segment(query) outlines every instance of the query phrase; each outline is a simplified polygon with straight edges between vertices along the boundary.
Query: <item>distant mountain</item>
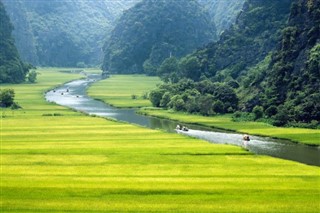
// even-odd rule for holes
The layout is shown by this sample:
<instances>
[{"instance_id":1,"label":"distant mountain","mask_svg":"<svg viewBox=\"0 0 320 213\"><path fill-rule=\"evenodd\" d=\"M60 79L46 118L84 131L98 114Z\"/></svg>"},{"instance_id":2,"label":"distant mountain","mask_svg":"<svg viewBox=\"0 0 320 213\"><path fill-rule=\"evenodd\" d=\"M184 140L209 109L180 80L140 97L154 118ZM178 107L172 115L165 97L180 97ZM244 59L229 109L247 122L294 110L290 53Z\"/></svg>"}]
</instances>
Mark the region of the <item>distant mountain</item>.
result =
<instances>
[{"instance_id":1,"label":"distant mountain","mask_svg":"<svg viewBox=\"0 0 320 213\"><path fill-rule=\"evenodd\" d=\"M21 61L17 50L15 46L14 41L12 34L13 27L7 14L4 7L3 3L0 1L0 38L0 83L18 83L23 82L28 71L28 67Z\"/></svg>"},{"instance_id":2,"label":"distant mountain","mask_svg":"<svg viewBox=\"0 0 320 213\"><path fill-rule=\"evenodd\" d=\"M173 56L180 57L211 41L216 40L216 33L214 24L210 22L209 14L205 12L199 3L195 0L144 0L128 10L123 14L112 33L111 37L104 47L105 56L103 64L103 70L115 73L142 73L144 71L150 74L154 74L157 67L161 64L163 60L171 55Z\"/></svg>"},{"instance_id":3,"label":"distant mountain","mask_svg":"<svg viewBox=\"0 0 320 213\"><path fill-rule=\"evenodd\" d=\"M36 65L49 66L71 66L98 65L102 60L102 53L101 49L105 40L108 36L116 20L122 13L126 9L134 5L138 0L119 0L115 1L101 0L90 1L82 0L52 0L48 1L38 0L2 0L10 16L15 27L14 36L17 42L18 49L21 54L23 59Z\"/></svg>"},{"instance_id":4,"label":"distant mountain","mask_svg":"<svg viewBox=\"0 0 320 213\"><path fill-rule=\"evenodd\" d=\"M217 31L217 35L220 35L223 31L227 29L235 22L238 15L242 8L245 1L246 0L198 0L200 4L204 6L205 10L207 10L210 15L213 22L215 23Z\"/></svg>"}]
</instances>

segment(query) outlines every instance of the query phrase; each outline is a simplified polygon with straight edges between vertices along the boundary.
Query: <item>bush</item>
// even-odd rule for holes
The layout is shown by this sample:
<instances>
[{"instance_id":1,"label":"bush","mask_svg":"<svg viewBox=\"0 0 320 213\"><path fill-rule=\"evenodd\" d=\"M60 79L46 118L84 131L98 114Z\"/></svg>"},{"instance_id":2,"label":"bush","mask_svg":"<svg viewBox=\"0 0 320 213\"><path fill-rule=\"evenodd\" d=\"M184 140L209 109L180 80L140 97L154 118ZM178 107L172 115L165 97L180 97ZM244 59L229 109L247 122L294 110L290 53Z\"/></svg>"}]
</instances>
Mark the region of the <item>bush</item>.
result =
<instances>
[{"instance_id":1,"label":"bush","mask_svg":"<svg viewBox=\"0 0 320 213\"><path fill-rule=\"evenodd\" d=\"M131 97L133 100L137 99L137 95L133 94L132 93Z\"/></svg>"},{"instance_id":2,"label":"bush","mask_svg":"<svg viewBox=\"0 0 320 213\"><path fill-rule=\"evenodd\" d=\"M15 93L13 89L5 89L1 90L0 88L0 107L9 107L13 105L14 103L14 99Z\"/></svg>"},{"instance_id":3,"label":"bush","mask_svg":"<svg viewBox=\"0 0 320 213\"><path fill-rule=\"evenodd\" d=\"M146 92L147 93L143 93L141 97L143 97L141 98L145 100L148 99L148 93Z\"/></svg>"},{"instance_id":4,"label":"bush","mask_svg":"<svg viewBox=\"0 0 320 213\"><path fill-rule=\"evenodd\" d=\"M169 103L171 99L171 96L169 92L165 92L163 96L162 97L160 104L161 107L163 107L167 108Z\"/></svg>"},{"instance_id":5,"label":"bush","mask_svg":"<svg viewBox=\"0 0 320 213\"><path fill-rule=\"evenodd\" d=\"M254 115L253 113L244 112L240 112L238 111L234 113L232 117L232 121L236 122L240 122L240 121L244 122L249 121L253 121L255 116Z\"/></svg>"},{"instance_id":6,"label":"bush","mask_svg":"<svg viewBox=\"0 0 320 213\"><path fill-rule=\"evenodd\" d=\"M13 110L19 109L22 108L18 103L14 102L13 103L10 108Z\"/></svg>"},{"instance_id":7,"label":"bush","mask_svg":"<svg viewBox=\"0 0 320 213\"><path fill-rule=\"evenodd\" d=\"M37 78L37 72L34 70L33 70L29 72L27 76L27 78L28 82L33 83L35 83Z\"/></svg>"},{"instance_id":8,"label":"bush","mask_svg":"<svg viewBox=\"0 0 320 213\"><path fill-rule=\"evenodd\" d=\"M214 112L219 113L224 113L224 105L222 101L218 100L214 102L212 106L213 106L213 108Z\"/></svg>"},{"instance_id":9,"label":"bush","mask_svg":"<svg viewBox=\"0 0 320 213\"><path fill-rule=\"evenodd\" d=\"M289 120L289 118L288 111L283 106L279 106L281 107L278 107L278 113L274 116L274 120L273 125L278 126L283 126L287 124Z\"/></svg>"},{"instance_id":10,"label":"bush","mask_svg":"<svg viewBox=\"0 0 320 213\"><path fill-rule=\"evenodd\" d=\"M269 107L265 110L265 112L266 116L271 117L275 115L276 113L277 115L277 107L273 105Z\"/></svg>"},{"instance_id":11,"label":"bush","mask_svg":"<svg viewBox=\"0 0 320 213\"><path fill-rule=\"evenodd\" d=\"M259 106L255 106L253 109L253 111L252 111L255 117L254 116L254 120L255 120L259 119L263 117L263 107Z\"/></svg>"},{"instance_id":12,"label":"bush","mask_svg":"<svg viewBox=\"0 0 320 213\"><path fill-rule=\"evenodd\" d=\"M161 100L164 93L164 90L158 89L154 90L152 90L149 95L149 99L154 107L159 107L160 105Z\"/></svg>"},{"instance_id":13,"label":"bush","mask_svg":"<svg viewBox=\"0 0 320 213\"><path fill-rule=\"evenodd\" d=\"M181 96L180 95L176 95L174 96L173 96L171 100L168 104L170 107L177 111L183 111L185 108L185 103Z\"/></svg>"}]
</instances>

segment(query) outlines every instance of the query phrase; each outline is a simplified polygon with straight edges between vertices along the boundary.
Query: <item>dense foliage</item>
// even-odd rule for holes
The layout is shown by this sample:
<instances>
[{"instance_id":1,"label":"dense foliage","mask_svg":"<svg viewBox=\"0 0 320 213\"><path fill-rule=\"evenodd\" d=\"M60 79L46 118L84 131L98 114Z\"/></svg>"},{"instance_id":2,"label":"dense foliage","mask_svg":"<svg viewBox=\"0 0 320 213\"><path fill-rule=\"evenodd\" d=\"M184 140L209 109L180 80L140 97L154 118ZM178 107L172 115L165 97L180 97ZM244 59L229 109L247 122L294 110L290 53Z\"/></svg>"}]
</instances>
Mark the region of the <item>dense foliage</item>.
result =
<instances>
[{"instance_id":1,"label":"dense foliage","mask_svg":"<svg viewBox=\"0 0 320 213\"><path fill-rule=\"evenodd\" d=\"M102 59L102 53L101 49L113 26L117 18L119 17L123 10L128 8L135 4L137 0L126 1L124 0L113 1L103 0L96 1L60 0L52 0L48 1L40 0L3 0L15 27L14 36L17 42L17 47L23 59L35 65L68 67L94 65L101 63Z\"/></svg>"},{"instance_id":2,"label":"dense foliage","mask_svg":"<svg viewBox=\"0 0 320 213\"><path fill-rule=\"evenodd\" d=\"M262 83L263 86L262 91L256 98L264 108L267 116L273 116L277 125L284 125L288 123L294 125L298 122L310 123L311 122L315 123L320 121L320 1L316 0L298 0L292 6L289 22L287 27L283 29L282 37L279 48L273 55L270 65L270 69L266 74L266 78Z\"/></svg>"},{"instance_id":3,"label":"dense foliage","mask_svg":"<svg viewBox=\"0 0 320 213\"><path fill-rule=\"evenodd\" d=\"M179 111L186 111L190 113L199 113L203 115L211 115L221 113L234 112L237 108L238 103L238 99L233 89L229 85L221 83L214 83L207 79L199 82L195 82L189 79L184 79L176 83L172 83L160 85L157 89L150 91L149 97L153 105L157 107L162 107L172 109Z\"/></svg>"},{"instance_id":4,"label":"dense foliage","mask_svg":"<svg viewBox=\"0 0 320 213\"><path fill-rule=\"evenodd\" d=\"M263 1L247 0L244 5L242 10L238 16L236 22L230 29L225 31L221 36L218 42L209 44L206 48L200 50L195 54L201 62L201 70L207 77L211 77L216 81L221 81L231 77L231 78L236 79L245 73L245 68L255 64L264 59L269 52L275 48L278 39L282 28L285 24L287 17L288 17L291 0L273 0Z\"/></svg>"},{"instance_id":5,"label":"dense foliage","mask_svg":"<svg viewBox=\"0 0 320 213\"><path fill-rule=\"evenodd\" d=\"M0 89L0 107L10 107L14 105L14 99L15 93L13 89Z\"/></svg>"},{"instance_id":6,"label":"dense foliage","mask_svg":"<svg viewBox=\"0 0 320 213\"><path fill-rule=\"evenodd\" d=\"M17 50L15 46L14 41L11 34L13 29L13 27L3 5L1 1L0 2L0 58L0 83L19 83L24 81L27 73L29 69L29 66L25 64L21 61Z\"/></svg>"},{"instance_id":7,"label":"dense foliage","mask_svg":"<svg viewBox=\"0 0 320 213\"><path fill-rule=\"evenodd\" d=\"M194 0L182 0L178 1L172 0L144 0L125 12L119 21L112 33L110 40L106 43L104 48L105 56L103 64L103 70L115 73L142 73L143 71L149 74L154 74L157 67L161 64L163 60L171 55L180 57L209 42L215 39L215 33L214 24L210 22L208 13L204 12L200 4Z\"/></svg>"}]
</instances>

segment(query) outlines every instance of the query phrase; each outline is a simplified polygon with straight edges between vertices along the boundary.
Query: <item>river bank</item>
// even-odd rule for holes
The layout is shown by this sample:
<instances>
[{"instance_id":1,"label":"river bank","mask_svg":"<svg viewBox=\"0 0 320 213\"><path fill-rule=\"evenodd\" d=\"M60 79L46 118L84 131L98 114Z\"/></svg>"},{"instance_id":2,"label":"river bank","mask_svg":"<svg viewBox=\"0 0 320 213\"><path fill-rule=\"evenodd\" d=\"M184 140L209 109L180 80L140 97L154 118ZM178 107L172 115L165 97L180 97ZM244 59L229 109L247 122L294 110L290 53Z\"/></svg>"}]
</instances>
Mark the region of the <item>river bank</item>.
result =
<instances>
[{"instance_id":1,"label":"river bank","mask_svg":"<svg viewBox=\"0 0 320 213\"><path fill-rule=\"evenodd\" d=\"M260 122L236 122L232 121L231 115L213 116L209 117L184 113L161 109L151 108L143 108L136 112L145 115L152 116L161 118L174 120L180 122L199 125L207 127L224 129L240 133L255 135L260 136L264 136L281 139L286 139L298 143L302 143L307 145L316 146L320 146L320 130L315 129L295 128L289 128L275 127L269 124L264 123Z\"/></svg>"},{"instance_id":2,"label":"river bank","mask_svg":"<svg viewBox=\"0 0 320 213\"><path fill-rule=\"evenodd\" d=\"M215 116L210 116L210 117L166 110L161 109L149 108L151 105L150 101L142 98L142 94L146 94L160 82L158 78L139 75L115 75L108 79L105 79L94 84L88 89L88 95L91 97L96 98L118 108L130 108L139 107L141 108L137 112L145 115L168 119L179 122L200 125L205 127L222 129L242 133L247 133L253 135L269 137L289 140L296 143L300 143L313 146L320 146L320 130L315 129L297 128L284 128L272 126L272 125L260 122L232 122L231 115ZM132 99L131 94L136 94L138 99ZM147 107L146 109L140 107Z\"/></svg>"}]
</instances>

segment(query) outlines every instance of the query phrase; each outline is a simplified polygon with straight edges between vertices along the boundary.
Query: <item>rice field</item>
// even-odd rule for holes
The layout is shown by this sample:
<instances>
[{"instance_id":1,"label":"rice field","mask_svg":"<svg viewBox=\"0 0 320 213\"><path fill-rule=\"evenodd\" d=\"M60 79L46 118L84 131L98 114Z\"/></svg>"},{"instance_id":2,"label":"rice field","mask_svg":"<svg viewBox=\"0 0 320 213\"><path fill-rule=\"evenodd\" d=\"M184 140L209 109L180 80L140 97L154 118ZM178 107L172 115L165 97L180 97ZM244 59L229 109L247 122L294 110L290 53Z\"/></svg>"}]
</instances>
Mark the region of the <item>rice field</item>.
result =
<instances>
[{"instance_id":1,"label":"rice field","mask_svg":"<svg viewBox=\"0 0 320 213\"><path fill-rule=\"evenodd\" d=\"M319 212L320 181L319 168L289 161L263 156L254 155L238 147L212 144L185 136L147 129L132 125L84 115L44 101L43 92L54 86L82 76L57 72L53 69L41 69L38 84L1 85L2 88L14 88L16 92L16 99L23 108L17 111L2 110L1 125L1 191L1 212ZM61 116L47 116L55 113Z\"/></svg>"},{"instance_id":2,"label":"rice field","mask_svg":"<svg viewBox=\"0 0 320 213\"><path fill-rule=\"evenodd\" d=\"M90 87L88 91L88 95L94 98L99 99L113 106L121 108L134 108L151 106L151 102L147 98L147 93L151 90L155 88L157 84L162 83L158 77L153 77L142 75L113 75L109 78L94 84L94 86ZM135 98L132 97L135 96Z\"/></svg>"}]
</instances>

